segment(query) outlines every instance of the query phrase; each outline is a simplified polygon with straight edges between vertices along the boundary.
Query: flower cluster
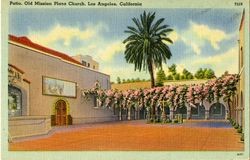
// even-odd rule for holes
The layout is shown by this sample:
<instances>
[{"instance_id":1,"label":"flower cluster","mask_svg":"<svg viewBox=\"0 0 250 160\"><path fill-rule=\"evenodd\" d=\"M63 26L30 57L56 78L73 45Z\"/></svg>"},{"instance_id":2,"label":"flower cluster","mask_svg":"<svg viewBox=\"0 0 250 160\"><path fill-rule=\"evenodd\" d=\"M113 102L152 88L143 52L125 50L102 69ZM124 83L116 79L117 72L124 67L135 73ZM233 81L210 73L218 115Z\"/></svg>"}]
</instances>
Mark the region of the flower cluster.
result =
<instances>
[{"instance_id":1,"label":"flower cluster","mask_svg":"<svg viewBox=\"0 0 250 160\"><path fill-rule=\"evenodd\" d=\"M238 75L228 75L209 81L203 84L188 85L168 85L163 87L159 87L148 89L128 90L124 91L112 90L106 90L96 89L96 88L81 92L84 97L90 94L94 94L98 100L99 106L107 107L126 108L133 106L138 109L145 108L154 108L162 102L160 101L166 101L169 107L177 108L180 107L185 106L185 104L195 104L195 101L203 102L204 100L210 103L216 100L217 102L222 96L225 101L228 101L235 93L237 89L236 85L239 79Z\"/></svg>"}]
</instances>

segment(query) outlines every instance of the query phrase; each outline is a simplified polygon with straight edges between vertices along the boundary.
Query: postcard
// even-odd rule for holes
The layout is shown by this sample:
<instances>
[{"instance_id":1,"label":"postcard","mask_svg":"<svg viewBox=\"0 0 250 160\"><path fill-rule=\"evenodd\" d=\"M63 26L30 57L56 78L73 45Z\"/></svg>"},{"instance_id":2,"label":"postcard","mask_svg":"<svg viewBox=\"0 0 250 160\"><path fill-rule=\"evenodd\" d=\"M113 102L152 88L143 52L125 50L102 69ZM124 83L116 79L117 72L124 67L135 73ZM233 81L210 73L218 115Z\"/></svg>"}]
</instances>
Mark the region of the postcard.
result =
<instances>
[{"instance_id":1,"label":"postcard","mask_svg":"<svg viewBox=\"0 0 250 160\"><path fill-rule=\"evenodd\" d=\"M228 0L216 1L182 0L178 1L166 0L153 1L139 0L120 1L116 0L101 1L75 0L7 0L2 3L2 10L1 77L2 81L1 90L1 156L2 160L69 159L140 159L144 160L155 159L223 159L228 160L249 159L249 15L249 1L245 0L226 1Z\"/></svg>"}]
</instances>

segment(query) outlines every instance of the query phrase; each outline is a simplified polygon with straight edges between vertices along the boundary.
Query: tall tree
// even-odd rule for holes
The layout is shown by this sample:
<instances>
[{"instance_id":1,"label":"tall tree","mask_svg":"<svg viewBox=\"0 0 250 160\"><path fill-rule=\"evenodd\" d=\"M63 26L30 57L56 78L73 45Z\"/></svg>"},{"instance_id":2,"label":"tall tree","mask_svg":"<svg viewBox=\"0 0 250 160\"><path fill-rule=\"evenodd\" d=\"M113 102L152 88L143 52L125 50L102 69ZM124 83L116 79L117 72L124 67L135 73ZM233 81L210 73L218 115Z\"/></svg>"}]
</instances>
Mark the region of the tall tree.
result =
<instances>
[{"instance_id":1,"label":"tall tree","mask_svg":"<svg viewBox=\"0 0 250 160\"><path fill-rule=\"evenodd\" d=\"M215 78L216 77L214 71L213 70L209 68L210 69L206 69L204 73L204 77L208 79Z\"/></svg>"},{"instance_id":2,"label":"tall tree","mask_svg":"<svg viewBox=\"0 0 250 160\"><path fill-rule=\"evenodd\" d=\"M169 67L168 66L168 70L173 76L176 75L177 71L176 70L176 66L177 65L173 64Z\"/></svg>"},{"instance_id":3,"label":"tall tree","mask_svg":"<svg viewBox=\"0 0 250 160\"><path fill-rule=\"evenodd\" d=\"M166 42L173 43L171 39L167 37L167 34L173 30L167 25L162 24L165 18L160 18L155 23L155 13L150 13L152 12L147 13L144 11L140 16L140 18L131 18L136 27L128 26L128 30L125 30L125 33L127 33L130 35L122 42L126 44L125 53L125 58L128 63L133 63L135 67L135 70L148 70L150 75L151 81L151 87L155 86L154 72L154 68L162 68L162 62L166 62L172 55L170 50Z\"/></svg>"},{"instance_id":4,"label":"tall tree","mask_svg":"<svg viewBox=\"0 0 250 160\"><path fill-rule=\"evenodd\" d=\"M195 73L195 77L198 79L204 79L204 72L202 68L201 68Z\"/></svg>"},{"instance_id":5,"label":"tall tree","mask_svg":"<svg viewBox=\"0 0 250 160\"><path fill-rule=\"evenodd\" d=\"M156 79L156 86L163 86L164 84L165 79L166 81L166 76L164 71L161 69L157 72Z\"/></svg>"}]
</instances>

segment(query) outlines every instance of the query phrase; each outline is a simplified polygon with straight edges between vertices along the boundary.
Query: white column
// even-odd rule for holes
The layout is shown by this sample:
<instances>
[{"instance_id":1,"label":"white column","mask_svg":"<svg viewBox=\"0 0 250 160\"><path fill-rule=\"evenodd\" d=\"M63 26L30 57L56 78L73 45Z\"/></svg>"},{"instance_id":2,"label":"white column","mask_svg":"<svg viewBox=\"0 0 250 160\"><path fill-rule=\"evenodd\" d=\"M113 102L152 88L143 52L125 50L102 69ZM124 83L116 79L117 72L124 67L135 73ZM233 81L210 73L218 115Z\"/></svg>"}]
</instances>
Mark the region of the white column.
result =
<instances>
[{"instance_id":1,"label":"white column","mask_svg":"<svg viewBox=\"0 0 250 160\"><path fill-rule=\"evenodd\" d=\"M174 108L172 107L170 107L170 120L173 120L174 118Z\"/></svg>"},{"instance_id":2,"label":"white column","mask_svg":"<svg viewBox=\"0 0 250 160\"><path fill-rule=\"evenodd\" d=\"M129 107L128 110L128 120L131 120L131 107Z\"/></svg>"},{"instance_id":3,"label":"white column","mask_svg":"<svg viewBox=\"0 0 250 160\"><path fill-rule=\"evenodd\" d=\"M209 110L206 109L205 112L205 119L208 120L209 118Z\"/></svg>"},{"instance_id":4,"label":"white column","mask_svg":"<svg viewBox=\"0 0 250 160\"><path fill-rule=\"evenodd\" d=\"M119 120L122 120L122 110L120 106L119 113Z\"/></svg>"}]
</instances>

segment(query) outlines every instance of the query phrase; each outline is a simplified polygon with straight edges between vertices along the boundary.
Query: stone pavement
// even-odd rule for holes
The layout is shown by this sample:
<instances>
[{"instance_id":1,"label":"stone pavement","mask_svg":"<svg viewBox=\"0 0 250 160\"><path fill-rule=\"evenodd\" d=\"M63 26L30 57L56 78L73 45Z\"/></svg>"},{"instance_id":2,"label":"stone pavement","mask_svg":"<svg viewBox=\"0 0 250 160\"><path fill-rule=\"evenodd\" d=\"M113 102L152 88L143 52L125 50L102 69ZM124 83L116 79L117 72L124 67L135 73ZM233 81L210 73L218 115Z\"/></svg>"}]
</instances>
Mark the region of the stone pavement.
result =
<instances>
[{"instance_id":1,"label":"stone pavement","mask_svg":"<svg viewBox=\"0 0 250 160\"><path fill-rule=\"evenodd\" d=\"M41 151L45 150L52 151L242 151L244 148L244 143L240 141L240 135L231 126L228 121L211 121L195 120L187 121L182 124L146 124L145 121L137 121L126 121L112 122L93 124L75 125L64 127L55 127L48 135L42 136L30 137L17 140L9 144L9 150L14 151Z\"/></svg>"}]
</instances>

